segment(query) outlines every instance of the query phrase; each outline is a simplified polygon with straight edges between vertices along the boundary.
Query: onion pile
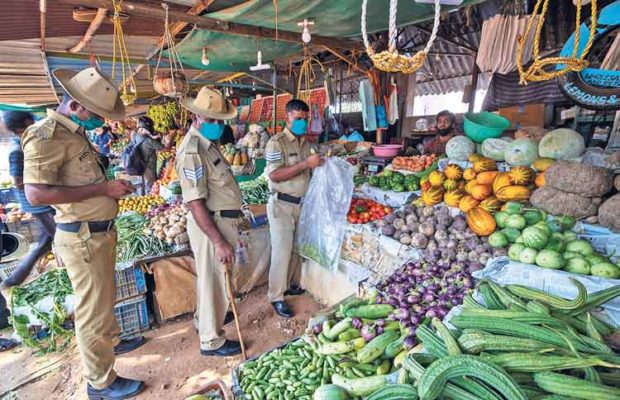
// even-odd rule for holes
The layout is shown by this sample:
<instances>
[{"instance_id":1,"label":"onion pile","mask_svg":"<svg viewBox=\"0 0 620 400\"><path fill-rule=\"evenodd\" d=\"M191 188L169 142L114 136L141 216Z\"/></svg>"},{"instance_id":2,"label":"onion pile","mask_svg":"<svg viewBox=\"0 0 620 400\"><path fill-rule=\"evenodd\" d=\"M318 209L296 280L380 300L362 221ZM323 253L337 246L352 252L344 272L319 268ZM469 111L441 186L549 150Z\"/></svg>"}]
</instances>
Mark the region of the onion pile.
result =
<instances>
[{"instance_id":1,"label":"onion pile","mask_svg":"<svg viewBox=\"0 0 620 400\"><path fill-rule=\"evenodd\" d=\"M409 335L405 341L408 346L415 346L415 329L422 323L435 317L443 319L452 307L462 304L464 296L473 289L474 285L471 275L472 269L476 270L477 262L452 262L446 259L440 259L436 262L412 261L407 263L402 266L391 276L384 281L376 285L377 290L375 303L391 304L396 310L389 316L389 320L398 320L401 324L409 329ZM379 324L375 324L374 328L376 334L379 334Z\"/></svg>"}]
</instances>

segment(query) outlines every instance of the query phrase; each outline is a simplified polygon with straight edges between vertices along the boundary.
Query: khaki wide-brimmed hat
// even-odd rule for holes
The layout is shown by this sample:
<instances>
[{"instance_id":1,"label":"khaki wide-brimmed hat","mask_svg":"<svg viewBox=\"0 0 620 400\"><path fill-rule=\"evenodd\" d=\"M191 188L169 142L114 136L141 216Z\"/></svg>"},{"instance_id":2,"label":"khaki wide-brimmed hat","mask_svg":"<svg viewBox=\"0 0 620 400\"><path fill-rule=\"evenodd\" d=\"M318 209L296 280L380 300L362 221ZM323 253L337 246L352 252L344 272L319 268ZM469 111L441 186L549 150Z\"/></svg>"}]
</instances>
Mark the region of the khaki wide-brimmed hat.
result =
<instances>
[{"instance_id":1,"label":"khaki wide-brimmed hat","mask_svg":"<svg viewBox=\"0 0 620 400\"><path fill-rule=\"evenodd\" d=\"M111 79L104 75L96 67L91 67L81 71L77 71L69 69L56 69L52 72L54 76L65 91L74 99L90 111L111 120L121 120L125 118L125 108L118 91L114 83Z\"/></svg>"},{"instance_id":2,"label":"khaki wide-brimmed hat","mask_svg":"<svg viewBox=\"0 0 620 400\"><path fill-rule=\"evenodd\" d=\"M237 108L219 91L205 86L200 89L196 98L186 97L182 99L181 104L195 114L211 119L222 120L226 120L231 119L237 116Z\"/></svg>"}]
</instances>

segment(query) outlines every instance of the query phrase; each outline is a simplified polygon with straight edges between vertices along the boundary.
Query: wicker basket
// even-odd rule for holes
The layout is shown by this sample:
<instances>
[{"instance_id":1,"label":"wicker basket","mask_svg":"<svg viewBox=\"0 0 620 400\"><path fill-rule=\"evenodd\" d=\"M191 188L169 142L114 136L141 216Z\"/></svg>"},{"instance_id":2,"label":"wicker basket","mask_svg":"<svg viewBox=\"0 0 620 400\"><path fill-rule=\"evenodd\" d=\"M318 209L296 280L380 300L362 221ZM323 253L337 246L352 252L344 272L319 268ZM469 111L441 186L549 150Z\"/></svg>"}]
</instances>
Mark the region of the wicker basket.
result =
<instances>
[{"instance_id":1,"label":"wicker basket","mask_svg":"<svg viewBox=\"0 0 620 400\"><path fill-rule=\"evenodd\" d=\"M169 97L180 97L186 94L189 89L189 85L185 76L182 72L176 71L172 73L168 70L158 70L153 81L154 90L160 94Z\"/></svg>"}]
</instances>

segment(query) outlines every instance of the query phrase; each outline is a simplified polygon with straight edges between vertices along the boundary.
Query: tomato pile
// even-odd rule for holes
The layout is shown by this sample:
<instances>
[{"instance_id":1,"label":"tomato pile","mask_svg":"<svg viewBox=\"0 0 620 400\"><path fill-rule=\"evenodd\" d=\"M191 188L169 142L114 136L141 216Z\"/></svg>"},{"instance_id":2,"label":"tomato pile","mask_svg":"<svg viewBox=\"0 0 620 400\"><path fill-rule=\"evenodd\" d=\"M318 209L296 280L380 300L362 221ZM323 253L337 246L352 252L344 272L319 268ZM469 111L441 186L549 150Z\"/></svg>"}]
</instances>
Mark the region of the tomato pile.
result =
<instances>
[{"instance_id":1,"label":"tomato pile","mask_svg":"<svg viewBox=\"0 0 620 400\"><path fill-rule=\"evenodd\" d=\"M350 224L364 224L372 221L381 219L392 212L391 208L380 204L371 200L365 199L356 199L354 198L351 203L347 217Z\"/></svg>"}]
</instances>

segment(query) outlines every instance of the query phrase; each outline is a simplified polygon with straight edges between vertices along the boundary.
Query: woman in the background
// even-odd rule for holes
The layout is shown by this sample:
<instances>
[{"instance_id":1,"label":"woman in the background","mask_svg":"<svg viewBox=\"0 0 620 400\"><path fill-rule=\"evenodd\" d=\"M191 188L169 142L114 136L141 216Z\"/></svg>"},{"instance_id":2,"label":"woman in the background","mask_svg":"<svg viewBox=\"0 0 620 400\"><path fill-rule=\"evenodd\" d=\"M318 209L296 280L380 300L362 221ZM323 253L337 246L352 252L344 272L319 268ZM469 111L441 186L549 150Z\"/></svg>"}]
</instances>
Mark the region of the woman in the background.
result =
<instances>
[{"instance_id":1,"label":"woman in the background","mask_svg":"<svg viewBox=\"0 0 620 400\"><path fill-rule=\"evenodd\" d=\"M353 128L347 120L343 119L341 122L342 130L342 135L339 140L348 141L354 141L356 142L365 140L363 136L356 130Z\"/></svg>"},{"instance_id":2,"label":"woman in the background","mask_svg":"<svg viewBox=\"0 0 620 400\"><path fill-rule=\"evenodd\" d=\"M94 143L96 146L99 153L105 156L110 156L111 152L111 145L114 140L114 135L112 134L110 126L106 124L99 128L95 132Z\"/></svg>"},{"instance_id":3,"label":"woman in the background","mask_svg":"<svg viewBox=\"0 0 620 400\"><path fill-rule=\"evenodd\" d=\"M436 127L437 135L431 139L424 143L423 154L435 154L440 155L445 153L446 145L448 141L456 135L454 126L455 122L455 115L449 111L445 110L437 114Z\"/></svg>"},{"instance_id":4,"label":"woman in the background","mask_svg":"<svg viewBox=\"0 0 620 400\"><path fill-rule=\"evenodd\" d=\"M157 150L162 150L166 147L161 142L161 135L156 134L154 130L154 122L148 117L144 116L139 118L137 128L131 135L131 142L138 147L146 166L144 174L145 193L149 193L153 184L157 178Z\"/></svg>"}]
</instances>

